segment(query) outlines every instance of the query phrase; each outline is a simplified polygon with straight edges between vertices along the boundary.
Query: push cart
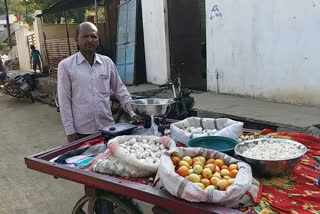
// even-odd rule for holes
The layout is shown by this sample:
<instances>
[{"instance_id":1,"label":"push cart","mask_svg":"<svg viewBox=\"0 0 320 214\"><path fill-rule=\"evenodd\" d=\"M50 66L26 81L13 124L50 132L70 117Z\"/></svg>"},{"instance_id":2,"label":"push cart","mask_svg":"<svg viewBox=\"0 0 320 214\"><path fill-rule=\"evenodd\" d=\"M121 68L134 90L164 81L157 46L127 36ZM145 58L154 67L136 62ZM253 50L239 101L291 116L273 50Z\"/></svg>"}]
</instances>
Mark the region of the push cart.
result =
<instances>
[{"instance_id":1,"label":"push cart","mask_svg":"<svg viewBox=\"0 0 320 214\"><path fill-rule=\"evenodd\" d=\"M62 146L30 156L25 158L25 163L28 168L53 176L56 178L61 178L75 182L84 185L85 195L74 205L73 214L114 213L142 213L137 204L131 199L136 199L154 205L152 209L153 213L186 213L190 214L213 213L226 213L231 214L242 213L240 211L212 204L204 203L192 203L170 195L166 190L139 183L94 172L62 165L48 161L69 151L76 149L84 143L88 141L102 137L100 133L97 133L76 141L70 144ZM100 206L103 203L108 206Z\"/></svg>"}]
</instances>

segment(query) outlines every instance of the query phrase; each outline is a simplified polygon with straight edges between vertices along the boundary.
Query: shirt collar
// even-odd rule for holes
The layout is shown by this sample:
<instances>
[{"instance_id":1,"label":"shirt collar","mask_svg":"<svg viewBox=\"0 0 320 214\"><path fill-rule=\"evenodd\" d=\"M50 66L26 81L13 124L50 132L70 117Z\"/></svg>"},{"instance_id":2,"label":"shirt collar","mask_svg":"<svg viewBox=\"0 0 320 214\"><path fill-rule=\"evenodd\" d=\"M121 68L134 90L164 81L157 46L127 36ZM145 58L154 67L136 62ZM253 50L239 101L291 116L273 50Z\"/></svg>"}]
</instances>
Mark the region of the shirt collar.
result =
<instances>
[{"instance_id":1,"label":"shirt collar","mask_svg":"<svg viewBox=\"0 0 320 214\"><path fill-rule=\"evenodd\" d=\"M86 61L85 57L84 57L80 51L79 51L77 55L77 63L78 65L84 62L85 61ZM102 60L100 55L95 53L95 57L93 65L94 64L97 62L100 64L102 64Z\"/></svg>"}]
</instances>

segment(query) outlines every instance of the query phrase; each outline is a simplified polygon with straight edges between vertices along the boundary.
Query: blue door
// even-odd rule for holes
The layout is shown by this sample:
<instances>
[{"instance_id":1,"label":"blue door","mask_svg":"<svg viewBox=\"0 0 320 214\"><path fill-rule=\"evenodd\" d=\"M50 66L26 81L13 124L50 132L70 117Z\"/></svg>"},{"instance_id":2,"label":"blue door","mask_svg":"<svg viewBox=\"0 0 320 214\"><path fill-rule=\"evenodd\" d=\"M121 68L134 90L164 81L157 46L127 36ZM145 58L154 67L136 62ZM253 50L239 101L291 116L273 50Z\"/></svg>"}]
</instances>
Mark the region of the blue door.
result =
<instances>
[{"instance_id":1,"label":"blue door","mask_svg":"<svg viewBox=\"0 0 320 214\"><path fill-rule=\"evenodd\" d=\"M136 0L130 0L122 4L119 8L118 28L117 39L117 51L116 62L119 74L122 80L126 85L130 85L134 84L135 60L136 33Z\"/></svg>"}]
</instances>

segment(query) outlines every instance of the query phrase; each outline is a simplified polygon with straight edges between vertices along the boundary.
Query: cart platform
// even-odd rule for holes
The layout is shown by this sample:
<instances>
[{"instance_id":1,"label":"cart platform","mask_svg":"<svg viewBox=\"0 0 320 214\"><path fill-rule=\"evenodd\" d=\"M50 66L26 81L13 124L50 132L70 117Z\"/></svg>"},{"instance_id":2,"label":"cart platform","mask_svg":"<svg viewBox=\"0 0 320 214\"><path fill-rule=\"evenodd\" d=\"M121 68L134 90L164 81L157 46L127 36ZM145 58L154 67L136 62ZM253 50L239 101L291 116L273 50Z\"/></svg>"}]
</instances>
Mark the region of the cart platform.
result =
<instances>
[{"instance_id":1,"label":"cart platform","mask_svg":"<svg viewBox=\"0 0 320 214\"><path fill-rule=\"evenodd\" d=\"M81 139L69 144L48 150L31 156L25 157L25 163L28 168L53 176L56 178L61 178L85 185L86 194L94 194L91 190L101 190L123 196L136 199L164 208L170 212L177 213L199 214L206 213L226 213L231 214L242 213L240 211L212 204L204 203L192 203L170 195L167 191L158 188L111 176L81 169L69 167L48 161L69 151L77 148L87 141L100 138L102 134L98 133Z\"/></svg>"}]
</instances>

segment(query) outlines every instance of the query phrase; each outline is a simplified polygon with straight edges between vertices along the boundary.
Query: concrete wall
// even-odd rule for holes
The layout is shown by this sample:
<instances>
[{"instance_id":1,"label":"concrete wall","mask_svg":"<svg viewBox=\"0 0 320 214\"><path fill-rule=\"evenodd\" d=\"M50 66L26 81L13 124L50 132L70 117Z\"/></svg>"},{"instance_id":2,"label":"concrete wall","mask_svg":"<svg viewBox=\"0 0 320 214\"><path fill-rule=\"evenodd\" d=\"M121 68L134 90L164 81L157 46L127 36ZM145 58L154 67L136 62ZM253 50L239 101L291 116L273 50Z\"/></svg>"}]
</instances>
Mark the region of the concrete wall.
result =
<instances>
[{"instance_id":1,"label":"concrete wall","mask_svg":"<svg viewBox=\"0 0 320 214\"><path fill-rule=\"evenodd\" d=\"M169 38L168 29L167 8L167 4L166 0L142 0L142 12L143 20L145 53L147 80L149 83L158 84L163 84L167 82L169 78L170 74L170 68L169 64L170 60L169 55Z\"/></svg>"},{"instance_id":2,"label":"concrete wall","mask_svg":"<svg viewBox=\"0 0 320 214\"><path fill-rule=\"evenodd\" d=\"M18 50L17 46L14 46L9 50L8 55L9 60L10 59L14 59L18 57Z\"/></svg>"},{"instance_id":3,"label":"concrete wall","mask_svg":"<svg viewBox=\"0 0 320 214\"><path fill-rule=\"evenodd\" d=\"M27 37L29 32L27 27L21 27L20 29L16 30L15 34L16 38L18 53L20 68L20 70L25 71L30 71L31 68L30 61L29 51L27 41Z\"/></svg>"},{"instance_id":4,"label":"concrete wall","mask_svg":"<svg viewBox=\"0 0 320 214\"><path fill-rule=\"evenodd\" d=\"M270 0L266 1L244 0L240 1L234 0L225 1L211 0L206 0L207 52L207 74L209 91L217 91L216 71L219 75L218 83L219 93L236 94L243 95L290 103L320 106L320 41L320 1L306 0Z\"/></svg>"},{"instance_id":5,"label":"concrete wall","mask_svg":"<svg viewBox=\"0 0 320 214\"><path fill-rule=\"evenodd\" d=\"M48 68L48 62L46 50L44 36L42 30L42 23L40 18L35 18L34 22L33 23L34 31L36 42L36 49L40 51L42 58L42 63L43 71L46 72L47 72Z\"/></svg>"}]
</instances>

